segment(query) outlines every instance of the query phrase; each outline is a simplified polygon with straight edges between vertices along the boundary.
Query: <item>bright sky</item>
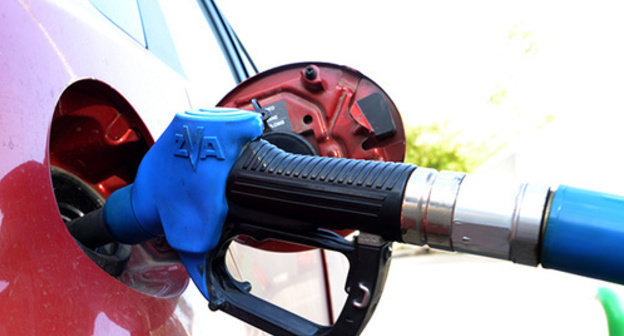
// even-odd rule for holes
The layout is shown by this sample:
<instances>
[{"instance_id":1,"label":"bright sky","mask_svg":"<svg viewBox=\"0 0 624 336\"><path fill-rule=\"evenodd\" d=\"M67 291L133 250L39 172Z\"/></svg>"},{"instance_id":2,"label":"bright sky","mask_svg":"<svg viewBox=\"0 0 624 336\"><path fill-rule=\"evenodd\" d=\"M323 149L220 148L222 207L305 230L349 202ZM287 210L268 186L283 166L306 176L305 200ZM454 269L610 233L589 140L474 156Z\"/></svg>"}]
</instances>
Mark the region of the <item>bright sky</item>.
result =
<instances>
[{"instance_id":1,"label":"bright sky","mask_svg":"<svg viewBox=\"0 0 624 336\"><path fill-rule=\"evenodd\" d=\"M309 60L323 60L350 65L369 75L386 89L409 120L452 118L470 119L469 114L486 112L490 97L502 86L515 95L516 86L525 99L518 99L545 113L556 112L558 107L571 99L563 93L577 93L581 90L587 95L610 90L601 86L621 85L623 47L620 40L624 25L617 6L594 1L582 3L566 1L524 1L511 4L503 1L398 1L381 4L377 1L316 1L311 5L290 1L231 1L223 1L220 5L259 66L264 69L290 62ZM533 52L523 52L532 44Z\"/></svg>"},{"instance_id":2,"label":"bright sky","mask_svg":"<svg viewBox=\"0 0 624 336\"><path fill-rule=\"evenodd\" d=\"M518 152L543 152L538 158L529 155L525 160L534 161L557 157L556 164L549 165L551 176L565 169L561 159L588 154L588 160L568 164L597 164L624 168L624 163L615 156L613 145L624 142L624 136L620 135L621 116L624 112L624 23L621 4L615 1L528 1L516 2L488 0L398 1L339 1L320 0L311 3L283 0L262 1L229 0L218 2L261 70L287 63L310 60L329 61L354 67L373 79L388 92L409 124L449 120L451 129L462 130L465 139L483 141L495 134L516 145ZM553 118L553 130L548 129L541 140L547 144L535 144L535 131ZM543 167L521 169L520 177L532 178L545 176ZM574 171L564 177L564 181L574 180L581 172ZM604 181L595 187L609 187L609 181ZM542 178L547 182L560 182L552 178ZM590 176L581 185L590 186ZM624 182L616 189L624 191Z\"/></svg>"}]
</instances>

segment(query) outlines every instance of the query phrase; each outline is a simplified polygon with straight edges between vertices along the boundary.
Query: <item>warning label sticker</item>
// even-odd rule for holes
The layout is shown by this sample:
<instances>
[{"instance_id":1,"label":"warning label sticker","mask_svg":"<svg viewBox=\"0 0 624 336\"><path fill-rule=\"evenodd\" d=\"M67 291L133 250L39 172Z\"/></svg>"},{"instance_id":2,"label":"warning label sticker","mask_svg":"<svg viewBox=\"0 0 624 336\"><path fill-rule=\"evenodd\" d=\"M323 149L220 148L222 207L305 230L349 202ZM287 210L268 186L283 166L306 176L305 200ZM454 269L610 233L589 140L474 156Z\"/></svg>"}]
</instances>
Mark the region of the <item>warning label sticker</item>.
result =
<instances>
[{"instance_id":1,"label":"warning label sticker","mask_svg":"<svg viewBox=\"0 0 624 336\"><path fill-rule=\"evenodd\" d=\"M262 107L271 113L271 117L266 121L270 128L274 131L292 132L292 127L286 107L285 102L281 100L268 105Z\"/></svg>"}]
</instances>

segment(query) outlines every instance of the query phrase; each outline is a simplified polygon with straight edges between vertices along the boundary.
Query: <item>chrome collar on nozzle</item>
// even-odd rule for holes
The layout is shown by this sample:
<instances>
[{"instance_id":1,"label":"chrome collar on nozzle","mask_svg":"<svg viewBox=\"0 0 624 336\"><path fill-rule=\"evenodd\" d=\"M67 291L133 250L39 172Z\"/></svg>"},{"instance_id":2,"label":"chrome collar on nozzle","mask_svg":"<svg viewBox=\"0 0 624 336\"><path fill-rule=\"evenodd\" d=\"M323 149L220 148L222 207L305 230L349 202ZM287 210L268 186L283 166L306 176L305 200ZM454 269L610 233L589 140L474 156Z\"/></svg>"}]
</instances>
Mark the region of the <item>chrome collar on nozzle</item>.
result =
<instances>
[{"instance_id":1,"label":"chrome collar on nozzle","mask_svg":"<svg viewBox=\"0 0 624 336\"><path fill-rule=\"evenodd\" d=\"M537 265L539 261L539 243L544 211L550 189L546 186L523 183L524 184L507 183L466 174L446 171L439 172L433 169L418 168L411 175L405 190L401 220L402 237L404 242L419 245L427 244L435 248L465 252L503 259L529 265Z\"/></svg>"}]
</instances>

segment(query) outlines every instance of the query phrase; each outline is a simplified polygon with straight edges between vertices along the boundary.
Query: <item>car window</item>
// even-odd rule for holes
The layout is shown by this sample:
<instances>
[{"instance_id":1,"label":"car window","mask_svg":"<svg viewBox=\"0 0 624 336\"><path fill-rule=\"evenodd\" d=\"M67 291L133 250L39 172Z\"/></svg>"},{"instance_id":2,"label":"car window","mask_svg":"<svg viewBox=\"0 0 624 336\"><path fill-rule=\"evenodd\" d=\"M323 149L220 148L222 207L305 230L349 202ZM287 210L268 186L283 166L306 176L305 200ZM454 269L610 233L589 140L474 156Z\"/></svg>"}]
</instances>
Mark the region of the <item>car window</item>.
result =
<instances>
[{"instance_id":1,"label":"car window","mask_svg":"<svg viewBox=\"0 0 624 336\"><path fill-rule=\"evenodd\" d=\"M164 14L158 2L150 0L138 0L134 1L124 0L89 0L91 4L113 23L123 31L149 50L171 68L180 74L185 75L179 60L169 28L164 17Z\"/></svg>"},{"instance_id":2,"label":"car window","mask_svg":"<svg viewBox=\"0 0 624 336\"><path fill-rule=\"evenodd\" d=\"M144 46L146 45L144 35L139 9L136 1L118 0L89 0L90 3L107 18L135 40Z\"/></svg>"},{"instance_id":3,"label":"car window","mask_svg":"<svg viewBox=\"0 0 624 336\"><path fill-rule=\"evenodd\" d=\"M176 51L170 30L171 24L167 24L163 10L157 2L152 0L137 0L141 17L147 48L155 55L177 72L183 75L185 74Z\"/></svg>"},{"instance_id":4,"label":"car window","mask_svg":"<svg viewBox=\"0 0 624 336\"><path fill-rule=\"evenodd\" d=\"M192 0L159 0L160 4L176 48L185 75L192 83L189 93L192 106L199 107L214 106L235 84L226 61L210 27L196 1Z\"/></svg>"}]
</instances>

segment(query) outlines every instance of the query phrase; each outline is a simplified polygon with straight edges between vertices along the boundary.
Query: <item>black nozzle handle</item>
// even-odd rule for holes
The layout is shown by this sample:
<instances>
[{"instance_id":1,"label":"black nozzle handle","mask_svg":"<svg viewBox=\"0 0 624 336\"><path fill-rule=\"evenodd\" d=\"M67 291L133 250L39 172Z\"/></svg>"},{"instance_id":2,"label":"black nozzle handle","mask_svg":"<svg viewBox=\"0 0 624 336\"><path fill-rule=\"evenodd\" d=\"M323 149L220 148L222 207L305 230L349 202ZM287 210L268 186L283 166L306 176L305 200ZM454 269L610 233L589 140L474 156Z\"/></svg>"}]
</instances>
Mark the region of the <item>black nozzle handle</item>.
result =
<instances>
[{"instance_id":1,"label":"black nozzle handle","mask_svg":"<svg viewBox=\"0 0 624 336\"><path fill-rule=\"evenodd\" d=\"M416 166L398 163L290 154L263 140L257 140L248 144L230 172L227 183L227 197L231 216L243 221L292 232L309 231L319 227L333 229L353 229L379 235L388 240L401 241L400 221L404 190L410 175Z\"/></svg>"}]
</instances>

